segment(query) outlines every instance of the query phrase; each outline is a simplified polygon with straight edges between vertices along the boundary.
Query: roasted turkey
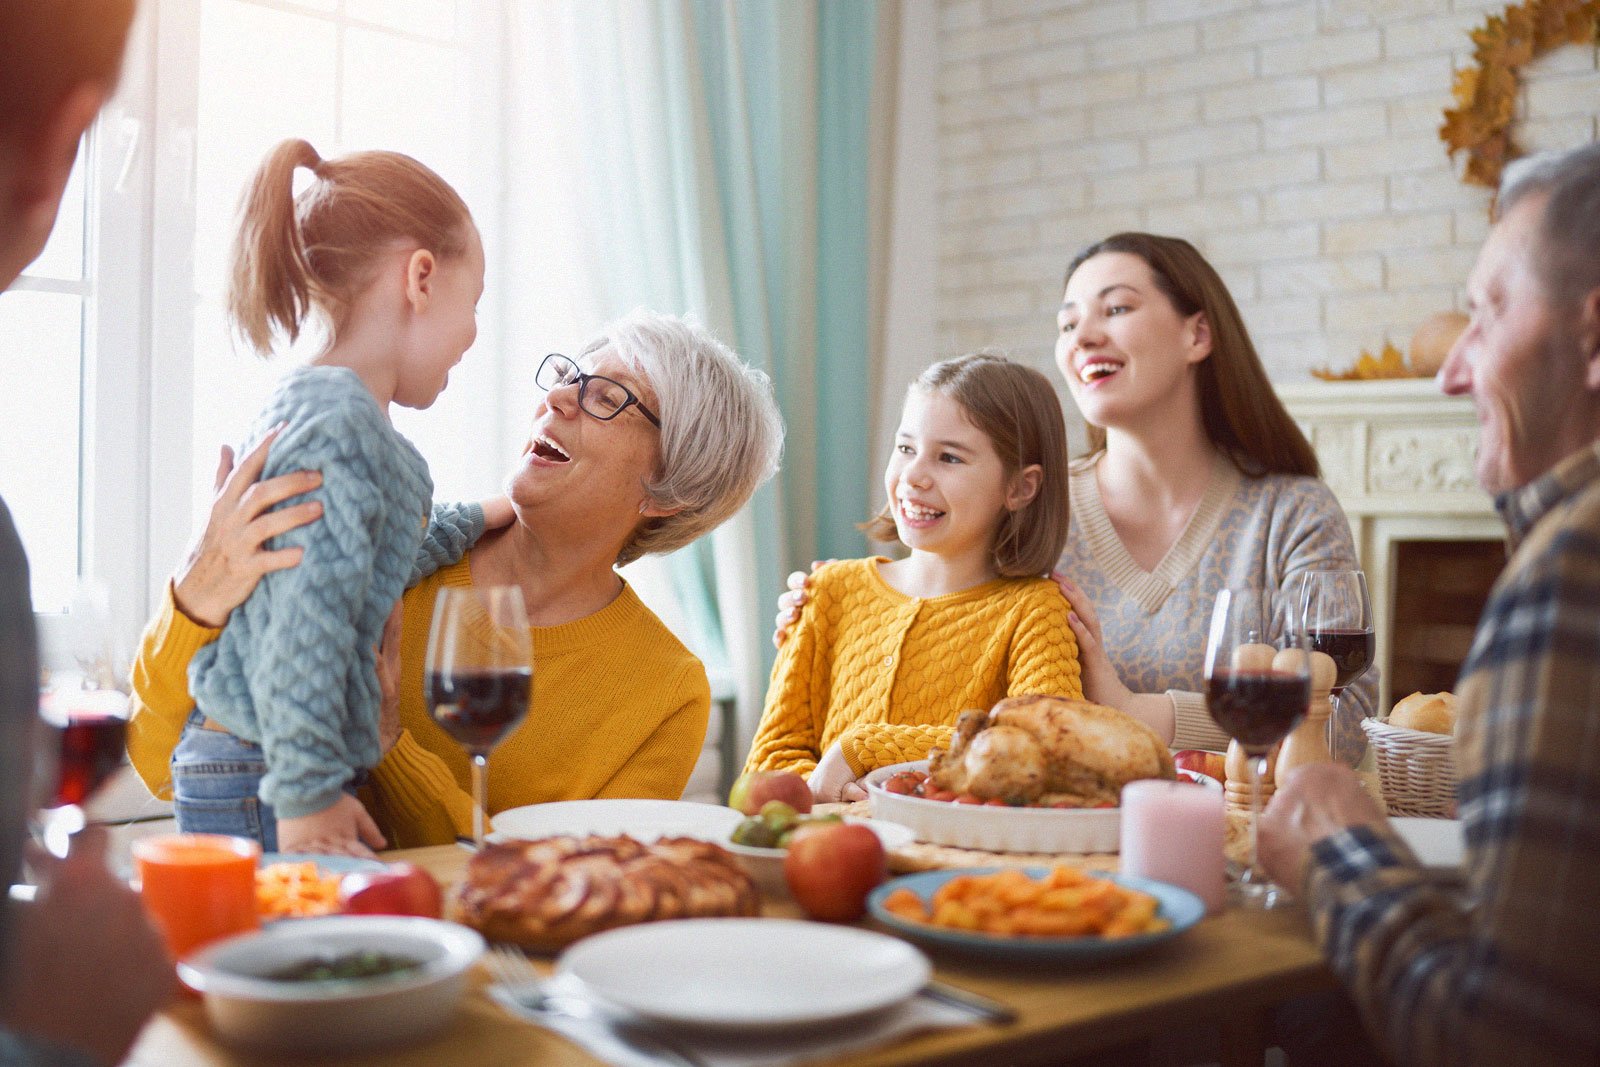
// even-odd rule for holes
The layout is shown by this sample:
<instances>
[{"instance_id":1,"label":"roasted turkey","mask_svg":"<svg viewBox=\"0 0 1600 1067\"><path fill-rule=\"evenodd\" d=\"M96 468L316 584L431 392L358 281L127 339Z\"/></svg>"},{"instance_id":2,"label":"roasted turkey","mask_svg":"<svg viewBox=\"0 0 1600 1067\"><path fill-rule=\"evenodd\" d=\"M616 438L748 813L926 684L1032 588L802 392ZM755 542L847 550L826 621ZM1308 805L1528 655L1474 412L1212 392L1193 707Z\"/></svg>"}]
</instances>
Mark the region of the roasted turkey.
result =
<instances>
[{"instance_id":1,"label":"roasted turkey","mask_svg":"<svg viewBox=\"0 0 1600 1067\"><path fill-rule=\"evenodd\" d=\"M1081 700L1042 695L1006 698L987 711L969 710L960 714L948 751L935 751L931 756L929 778L937 788L1015 803L1035 804L1070 803L1088 806L1119 803L1122 784L1141 778L1174 778L1177 772L1167 747L1153 730L1118 709Z\"/></svg>"}]
</instances>

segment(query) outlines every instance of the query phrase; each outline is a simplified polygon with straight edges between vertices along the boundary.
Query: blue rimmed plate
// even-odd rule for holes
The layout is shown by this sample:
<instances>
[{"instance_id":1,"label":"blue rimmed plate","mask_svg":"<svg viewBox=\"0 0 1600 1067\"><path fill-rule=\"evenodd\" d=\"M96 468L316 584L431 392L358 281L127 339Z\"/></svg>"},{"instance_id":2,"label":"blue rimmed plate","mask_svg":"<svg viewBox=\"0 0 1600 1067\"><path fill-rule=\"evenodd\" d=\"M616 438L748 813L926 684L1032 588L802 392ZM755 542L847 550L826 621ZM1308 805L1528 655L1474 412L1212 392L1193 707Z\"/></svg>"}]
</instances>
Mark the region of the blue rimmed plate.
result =
<instances>
[{"instance_id":1,"label":"blue rimmed plate","mask_svg":"<svg viewBox=\"0 0 1600 1067\"><path fill-rule=\"evenodd\" d=\"M952 929L905 920L885 910L883 900L896 889L909 889L928 904L938 888L957 876L990 874L1007 868L987 867L929 871L896 878L877 887L868 898L871 917L894 931L931 947L958 951L969 955L1016 961L1096 961L1131 955L1177 937L1198 922L1206 910L1200 899L1188 890L1144 878L1115 874L1092 874L1123 886L1151 894L1159 902L1158 914L1172 924L1161 932L1114 939L1092 936L1054 938L996 935ZM1048 868L1022 868L1030 877L1043 878Z\"/></svg>"},{"instance_id":2,"label":"blue rimmed plate","mask_svg":"<svg viewBox=\"0 0 1600 1067\"><path fill-rule=\"evenodd\" d=\"M316 864L319 871L324 874L340 874L382 870L385 866L384 862L374 859L352 856L299 853L273 853L262 853L259 862L259 868L264 868L277 863L292 863L312 862Z\"/></svg>"}]
</instances>

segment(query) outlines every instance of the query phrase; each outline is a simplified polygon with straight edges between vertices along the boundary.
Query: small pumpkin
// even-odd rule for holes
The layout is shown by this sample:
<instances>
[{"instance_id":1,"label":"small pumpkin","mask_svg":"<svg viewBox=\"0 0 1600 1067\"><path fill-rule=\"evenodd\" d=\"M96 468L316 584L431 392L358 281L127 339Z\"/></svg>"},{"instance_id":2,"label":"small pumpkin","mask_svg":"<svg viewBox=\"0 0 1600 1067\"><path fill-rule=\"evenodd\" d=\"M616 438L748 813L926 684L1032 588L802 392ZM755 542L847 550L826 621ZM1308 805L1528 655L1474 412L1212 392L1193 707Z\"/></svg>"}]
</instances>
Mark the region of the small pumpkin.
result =
<instances>
[{"instance_id":1,"label":"small pumpkin","mask_svg":"<svg viewBox=\"0 0 1600 1067\"><path fill-rule=\"evenodd\" d=\"M1451 348L1467 327L1469 319L1465 313L1453 310L1437 312L1425 319L1414 333L1410 343L1409 360L1415 374L1420 377L1430 377L1436 374L1442 366Z\"/></svg>"}]
</instances>

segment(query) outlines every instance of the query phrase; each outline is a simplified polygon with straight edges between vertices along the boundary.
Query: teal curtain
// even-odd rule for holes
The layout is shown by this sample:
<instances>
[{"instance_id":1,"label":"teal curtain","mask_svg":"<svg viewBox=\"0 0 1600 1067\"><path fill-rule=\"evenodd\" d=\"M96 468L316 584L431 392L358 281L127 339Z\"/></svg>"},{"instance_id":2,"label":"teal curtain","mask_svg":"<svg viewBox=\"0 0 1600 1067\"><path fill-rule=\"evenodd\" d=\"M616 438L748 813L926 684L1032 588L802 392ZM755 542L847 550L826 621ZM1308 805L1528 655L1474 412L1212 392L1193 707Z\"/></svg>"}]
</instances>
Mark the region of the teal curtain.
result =
<instances>
[{"instance_id":1,"label":"teal curtain","mask_svg":"<svg viewBox=\"0 0 1600 1067\"><path fill-rule=\"evenodd\" d=\"M877 0L580 0L558 7L520 9L518 30L536 46L560 39L544 68L526 72L544 90L560 82L581 140L581 186L562 189L592 222L597 244L592 260L570 268L592 273L599 311L614 316L639 305L696 315L750 362L771 374L787 426L783 471L736 520L670 560L676 591L712 673L729 675L737 688L745 733L754 725L772 656L768 635L774 602L786 572L819 557L863 555L867 542L855 527L870 507L869 409L868 132L873 96Z\"/></svg>"},{"instance_id":2,"label":"teal curtain","mask_svg":"<svg viewBox=\"0 0 1600 1067\"><path fill-rule=\"evenodd\" d=\"M874 0L734 0L696 0L691 9L700 85L718 191L738 349L772 374L788 430L779 512L758 507L757 550L763 575L776 577L815 558L860 556L867 544L855 525L866 517L869 494L868 139L877 12ZM785 544L788 558L769 558ZM763 513L776 524L762 529Z\"/></svg>"},{"instance_id":3,"label":"teal curtain","mask_svg":"<svg viewBox=\"0 0 1600 1067\"><path fill-rule=\"evenodd\" d=\"M869 364L871 320L869 269L869 125L874 74L876 3L833 0L820 8L818 191L816 402L818 431L813 441L816 484L815 551L819 558L861 556L867 548L866 538L855 526L866 519L884 457L871 456L871 376Z\"/></svg>"}]
</instances>

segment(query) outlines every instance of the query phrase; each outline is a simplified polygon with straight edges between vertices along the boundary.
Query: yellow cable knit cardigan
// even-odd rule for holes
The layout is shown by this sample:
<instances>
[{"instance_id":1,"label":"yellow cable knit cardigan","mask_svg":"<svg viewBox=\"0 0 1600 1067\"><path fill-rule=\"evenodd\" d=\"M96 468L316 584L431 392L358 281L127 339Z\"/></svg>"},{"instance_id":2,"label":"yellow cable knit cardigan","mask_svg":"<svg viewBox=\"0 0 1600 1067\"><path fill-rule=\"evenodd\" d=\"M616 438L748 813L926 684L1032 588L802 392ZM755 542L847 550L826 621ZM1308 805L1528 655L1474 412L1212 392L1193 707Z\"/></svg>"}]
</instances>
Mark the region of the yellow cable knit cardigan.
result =
<instances>
[{"instance_id":1,"label":"yellow cable knit cardigan","mask_svg":"<svg viewBox=\"0 0 1600 1067\"><path fill-rule=\"evenodd\" d=\"M824 752L837 741L851 770L858 776L881 766L924 758L932 748L946 745L958 714L966 708L986 708L1007 695L1050 694L1081 699L1081 671L1075 637L1068 622L1069 605L1054 582L1040 578L1002 578L954 594L916 599L891 588L877 569L882 557L833 563L814 574L801 618L779 652L771 677L763 716L745 770L790 770L809 775Z\"/></svg>"},{"instance_id":2,"label":"yellow cable knit cardigan","mask_svg":"<svg viewBox=\"0 0 1600 1067\"><path fill-rule=\"evenodd\" d=\"M638 598L628 585L611 604L586 618L558 626L531 628L536 668L530 714L492 753L488 779L490 812L546 801L620 797L678 799L700 754L709 716L710 692L703 666ZM463 749L430 720L422 680L432 608L439 587L472 585L466 559L431 575L405 594L399 689L402 736L372 772L362 798L394 848L449 843L471 832L470 766ZM147 629L134 670L134 698L127 747L134 768L154 796L171 798L169 758L192 706L185 668L195 651L219 633L193 623L174 607L169 588L161 613Z\"/></svg>"}]
</instances>

